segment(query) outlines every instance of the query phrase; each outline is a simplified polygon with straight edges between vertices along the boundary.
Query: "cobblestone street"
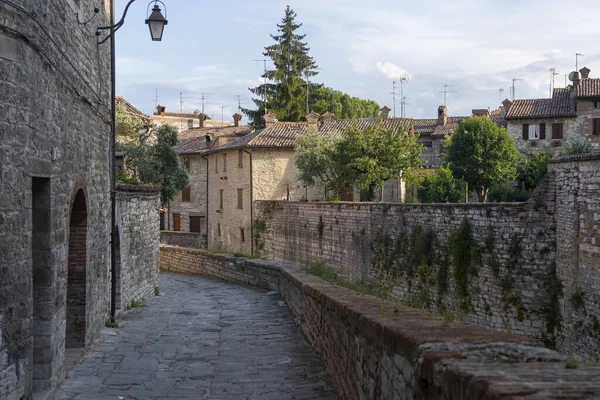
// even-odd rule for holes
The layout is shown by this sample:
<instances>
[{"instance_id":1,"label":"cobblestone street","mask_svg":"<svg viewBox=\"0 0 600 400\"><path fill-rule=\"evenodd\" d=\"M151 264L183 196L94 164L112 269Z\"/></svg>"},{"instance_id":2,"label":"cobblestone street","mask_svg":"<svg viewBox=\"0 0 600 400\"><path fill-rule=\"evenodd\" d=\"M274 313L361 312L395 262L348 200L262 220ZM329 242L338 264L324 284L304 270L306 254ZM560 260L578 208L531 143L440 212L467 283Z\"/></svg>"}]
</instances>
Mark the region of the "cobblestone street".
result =
<instances>
[{"instance_id":1,"label":"cobblestone street","mask_svg":"<svg viewBox=\"0 0 600 400\"><path fill-rule=\"evenodd\" d=\"M146 299L145 306L128 311L119 318L119 329L102 329L99 336L80 363L76 364L56 393L55 399L156 399L173 398L198 399L335 399L322 365L294 322L286 306L276 294L202 277L166 274L160 277L160 296Z\"/></svg>"}]
</instances>

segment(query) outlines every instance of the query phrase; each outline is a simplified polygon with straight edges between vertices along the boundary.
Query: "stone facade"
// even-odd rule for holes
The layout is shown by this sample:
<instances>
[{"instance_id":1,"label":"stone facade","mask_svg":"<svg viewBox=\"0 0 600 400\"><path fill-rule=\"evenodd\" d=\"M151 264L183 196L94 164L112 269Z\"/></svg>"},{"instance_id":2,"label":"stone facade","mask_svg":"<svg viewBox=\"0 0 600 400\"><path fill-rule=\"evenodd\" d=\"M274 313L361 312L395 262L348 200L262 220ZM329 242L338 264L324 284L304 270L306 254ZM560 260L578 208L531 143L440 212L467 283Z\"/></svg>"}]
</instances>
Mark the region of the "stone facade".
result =
<instances>
[{"instance_id":1,"label":"stone facade","mask_svg":"<svg viewBox=\"0 0 600 400\"><path fill-rule=\"evenodd\" d=\"M305 265L318 260L336 269L352 280L379 284L387 287L391 296L411 305L441 312L446 315L458 315L469 324L543 339L546 345L587 360L598 360L600 340L599 277L598 272L600 245L598 238L600 171L600 155L591 155L557 159L551 163L548 175L527 203L495 204L413 205L403 204L255 202L255 221L262 221L256 246L264 256L275 261ZM463 221L468 221L469 233Z\"/></svg>"},{"instance_id":2,"label":"stone facade","mask_svg":"<svg viewBox=\"0 0 600 400\"><path fill-rule=\"evenodd\" d=\"M139 301L143 298L154 295L154 288L158 286L159 272L159 249L160 243L159 220L160 195L158 191L151 192L119 191L117 195L117 216L119 253L117 253L117 298L116 307L117 311L124 311L132 300Z\"/></svg>"},{"instance_id":3,"label":"stone facade","mask_svg":"<svg viewBox=\"0 0 600 400\"><path fill-rule=\"evenodd\" d=\"M185 155L181 157L187 160L188 170L190 183L188 192L189 198L184 197L184 193L179 193L170 204L169 208L171 213L170 218L165 218L165 230L175 231L175 218L172 214L178 214L180 219L179 231L184 232L190 232L190 217L199 219L198 225L202 234L207 234L206 210L207 204L207 160L200 155Z\"/></svg>"},{"instance_id":4,"label":"stone facade","mask_svg":"<svg viewBox=\"0 0 600 400\"><path fill-rule=\"evenodd\" d=\"M524 153L541 152L551 150L558 152L564 151L572 144L581 140L580 129L583 119L575 118L545 118L541 119L529 119L507 120L507 130L520 152ZM523 140L523 124L534 125L545 124L546 133L545 139L531 140ZM552 138L552 124L563 124L563 138L558 140Z\"/></svg>"},{"instance_id":5,"label":"stone facade","mask_svg":"<svg viewBox=\"0 0 600 400\"><path fill-rule=\"evenodd\" d=\"M561 305L562 331L558 338L558 348L568 354L585 354L587 359L600 361L600 176L600 154L591 154L566 158L550 164L549 169L556 178L557 195L556 202L557 251L556 261L558 276L562 283L563 291Z\"/></svg>"},{"instance_id":6,"label":"stone facade","mask_svg":"<svg viewBox=\"0 0 600 400\"><path fill-rule=\"evenodd\" d=\"M167 271L210 276L279 292L305 336L322 360L340 398L349 399L513 399L518 392L524 398L564 398L593 399L600 395L600 366L582 365L575 369L565 369L566 357L541 347L534 340L451 322L399 304L360 294L298 271L297 267L271 262L230 257L198 250L161 246L161 268Z\"/></svg>"},{"instance_id":7,"label":"stone facade","mask_svg":"<svg viewBox=\"0 0 600 400\"><path fill-rule=\"evenodd\" d=\"M0 111L4 117L0 119L0 234L3 243L0 253L0 399L29 398L34 391L44 391L56 386L63 378L65 347L85 347L104 324L109 312L110 224L110 61L108 44L98 46L94 28L109 22L104 6L93 22L83 27L78 21L88 19L99 5L97 1L30 0L17 7L0 2Z\"/></svg>"}]
</instances>

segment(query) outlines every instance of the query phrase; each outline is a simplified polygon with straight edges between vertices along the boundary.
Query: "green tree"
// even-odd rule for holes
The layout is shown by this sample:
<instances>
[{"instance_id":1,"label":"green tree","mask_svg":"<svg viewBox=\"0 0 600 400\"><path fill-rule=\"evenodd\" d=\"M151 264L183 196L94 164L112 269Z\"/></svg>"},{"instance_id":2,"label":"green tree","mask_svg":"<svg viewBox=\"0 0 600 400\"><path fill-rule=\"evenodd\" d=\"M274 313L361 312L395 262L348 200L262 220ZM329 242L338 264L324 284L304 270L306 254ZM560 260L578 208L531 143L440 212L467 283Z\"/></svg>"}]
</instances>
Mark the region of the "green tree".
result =
<instances>
[{"instance_id":1,"label":"green tree","mask_svg":"<svg viewBox=\"0 0 600 400\"><path fill-rule=\"evenodd\" d=\"M336 149L341 140L343 140L342 135L338 133L333 133L325 135L321 135L316 128L312 127L306 133L298 137L295 145L294 160L299 172L299 178L305 185L314 185L318 182L322 182L327 189L335 189L331 186L335 184L339 173L338 169L333 160Z\"/></svg>"},{"instance_id":2,"label":"green tree","mask_svg":"<svg viewBox=\"0 0 600 400\"><path fill-rule=\"evenodd\" d=\"M154 132L155 139L154 143L149 144L142 140L127 143L122 145L121 149L125 151L127 156L127 166L130 171L144 183L149 183L156 184L161 186L161 198L162 204L167 204L190 183L188 173L180 157L174 148L178 141L178 132L176 128L170 125L163 125Z\"/></svg>"},{"instance_id":3,"label":"green tree","mask_svg":"<svg viewBox=\"0 0 600 400\"><path fill-rule=\"evenodd\" d=\"M509 182L516 177L519 154L515 145L505 128L500 127L487 117L473 116L461 122L456 132L445 138L443 144L446 150L446 159L453 174L456 178L465 180L471 188L475 189L481 202L486 202L489 189L493 184Z\"/></svg>"},{"instance_id":4,"label":"green tree","mask_svg":"<svg viewBox=\"0 0 600 400\"><path fill-rule=\"evenodd\" d=\"M268 109L276 114L281 121L297 121L305 115L305 94L306 82L303 77L309 78L318 74L317 65L308 54L310 49L304 41L305 35L300 35L295 32L303 25L295 22L296 14L288 5L282 23L277 25L279 34L270 36L276 43L266 47L263 55L269 57L272 61L274 68L265 72L262 77L268 79L270 82L248 90L262 98L252 100L258 106L258 110L241 109L251 119L254 126L264 126L263 114L265 105L262 96L266 96Z\"/></svg>"},{"instance_id":5,"label":"green tree","mask_svg":"<svg viewBox=\"0 0 600 400\"><path fill-rule=\"evenodd\" d=\"M356 97L352 97L339 91L327 87L321 86L312 90L309 97L311 110L320 114L324 113L328 111L333 113L339 119L349 119L375 117L379 115L380 107L374 100L364 100Z\"/></svg>"},{"instance_id":6,"label":"green tree","mask_svg":"<svg viewBox=\"0 0 600 400\"><path fill-rule=\"evenodd\" d=\"M522 158L517 167L517 180L522 188L530 191L534 189L544 177L547 173L548 167L548 162L555 157L555 153L548 149L547 151L529 154Z\"/></svg>"},{"instance_id":7,"label":"green tree","mask_svg":"<svg viewBox=\"0 0 600 400\"><path fill-rule=\"evenodd\" d=\"M465 193L465 181L455 179L450 168L443 166L442 167L436 168L434 172L425 176L419 189L420 195L423 203L457 203L464 199Z\"/></svg>"}]
</instances>

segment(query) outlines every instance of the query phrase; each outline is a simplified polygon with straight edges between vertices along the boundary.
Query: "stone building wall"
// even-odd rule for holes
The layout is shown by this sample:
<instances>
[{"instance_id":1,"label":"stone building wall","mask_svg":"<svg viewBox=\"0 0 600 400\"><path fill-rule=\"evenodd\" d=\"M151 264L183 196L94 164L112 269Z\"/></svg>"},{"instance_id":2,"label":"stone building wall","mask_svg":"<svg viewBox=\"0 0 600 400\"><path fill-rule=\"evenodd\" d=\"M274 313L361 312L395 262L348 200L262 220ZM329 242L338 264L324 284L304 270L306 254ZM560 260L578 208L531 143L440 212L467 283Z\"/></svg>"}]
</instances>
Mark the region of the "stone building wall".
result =
<instances>
[{"instance_id":1,"label":"stone building wall","mask_svg":"<svg viewBox=\"0 0 600 400\"><path fill-rule=\"evenodd\" d=\"M64 358L67 327L77 321L77 330L83 331L83 342L86 346L104 323L109 311L109 287L110 164L110 67L109 44L98 45L94 27L109 22L102 2L90 1L29 0L12 2L18 7L0 3L0 145L0 236L2 240L0 251L0 399L28 398L34 391L44 391L56 386L64 376ZM77 301L84 313L70 312L74 303L67 303L68 294L80 293ZM101 11L92 24L80 25L77 19L88 20L93 14L93 8L101 6ZM73 285L80 279L68 279L74 273L83 278L85 289Z\"/></svg>"},{"instance_id":2,"label":"stone building wall","mask_svg":"<svg viewBox=\"0 0 600 400\"><path fill-rule=\"evenodd\" d=\"M160 232L161 243L177 246L184 247L200 249L207 249L207 236L203 234L191 232L182 232L164 231Z\"/></svg>"},{"instance_id":3,"label":"stone building wall","mask_svg":"<svg viewBox=\"0 0 600 400\"><path fill-rule=\"evenodd\" d=\"M201 217L200 229L202 234L207 234L206 210L207 194L207 161L199 155L185 155L189 158L190 170L189 168L190 192L190 201L182 201L182 195L180 192L170 204L170 218L165 218L165 226L166 230L174 230L174 221L173 214L179 214L181 219L180 228L180 232L190 232L190 217Z\"/></svg>"},{"instance_id":4,"label":"stone building wall","mask_svg":"<svg viewBox=\"0 0 600 400\"><path fill-rule=\"evenodd\" d=\"M558 348L568 354L585 354L589 360L600 361L600 176L600 154L566 157L550 164L549 169L556 178L556 205L557 251L556 260L558 276L562 282L561 321L562 331L558 338Z\"/></svg>"},{"instance_id":5,"label":"stone building wall","mask_svg":"<svg viewBox=\"0 0 600 400\"><path fill-rule=\"evenodd\" d=\"M571 144L581 140L581 135L579 131L581 122L580 117L576 118L558 118L536 119L519 119L507 121L507 130L509 134L513 139L518 149L523 153L542 152L548 150L552 150L558 153L565 151ZM535 140L523 140L523 124L539 125L541 123L546 123L545 139ZM552 132L552 123L563 123L563 138L558 146L553 145Z\"/></svg>"},{"instance_id":6,"label":"stone building wall","mask_svg":"<svg viewBox=\"0 0 600 400\"><path fill-rule=\"evenodd\" d=\"M149 192L118 191L117 198L119 245L119 257L117 277L117 311L125 310L132 300L139 301L144 298L154 295L154 289L158 284L160 255L159 257L160 239L159 222L160 192Z\"/></svg>"},{"instance_id":7,"label":"stone building wall","mask_svg":"<svg viewBox=\"0 0 600 400\"><path fill-rule=\"evenodd\" d=\"M596 149L600 148L600 135L593 136L593 118L600 118L600 108L594 108L594 101L586 99L577 99L577 112L578 116L574 128L575 132L579 132L579 135L587 140L591 143L592 147Z\"/></svg>"},{"instance_id":8,"label":"stone building wall","mask_svg":"<svg viewBox=\"0 0 600 400\"><path fill-rule=\"evenodd\" d=\"M205 251L161 245L161 267L166 271L208 276L279 292L306 338L323 362L339 397L345 399L513 399L517 393L529 398L561 398L594 399L600 394L600 368L596 365L580 365L575 369L565 369L566 357L542 347L534 340L525 337L495 332L446 320L421 311L401 306L396 303L361 294L326 282L316 277L300 272L297 267L279 263L231 257L221 254L212 254Z\"/></svg>"}]
</instances>

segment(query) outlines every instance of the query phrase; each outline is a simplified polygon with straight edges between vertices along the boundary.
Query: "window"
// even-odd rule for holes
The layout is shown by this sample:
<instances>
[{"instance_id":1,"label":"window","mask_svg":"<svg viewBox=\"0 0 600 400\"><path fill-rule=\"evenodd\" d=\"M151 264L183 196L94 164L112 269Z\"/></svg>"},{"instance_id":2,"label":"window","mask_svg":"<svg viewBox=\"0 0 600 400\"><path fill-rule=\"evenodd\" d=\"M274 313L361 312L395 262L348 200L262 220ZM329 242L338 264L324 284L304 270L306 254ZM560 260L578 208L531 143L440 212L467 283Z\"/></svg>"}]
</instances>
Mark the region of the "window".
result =
<instances>
[{"instance_id":1,"label":"window","mask_svg":"<svg viewBox=\"0 0 600 400\"><path fill-rule=\"evenodd\" d=\"M198 216L190 216L189 219L190 232L195 232L200 233L201 231L201 225L202 217Z\"/></svg>"},{"instance_id":2,"label":"window","mask_svg":"<svg viewBox=\"0 0 600 400\"><path fill-rule=\"evenodd\" d=\"M219 222L218 225L218 235L221 236L221 226Z\"/></svg>"},{"instance_id":3,"label":"window","mask_svg":"<svg viewBox=\"0 0 600 400\"><path fill-rule=\"evenodd\" d=\"M594 109L600 109L600 100L596 100L592 103L594 104Z\"/></svg>"},{"instance_id":4,"label":"window","mask_svg":"<svg viewBox=\"0 0 600 400\"><path fill-rule=\"evenodd\" d=\"M219 172L218 165L218 156L215 156L215 172L217 173Z\"/></svg>"},{"instance_id":5,"label":"window","mask_svg":"<svg viewBox=\"0 0 600 400\"><path fill-rule=\"evenodd\" d=\"M178 213L173 213L173 231L180 231L181 229L181 215Z\"/></svg>"},{"instance_id":6,"label":"window","mask_svg":"<svg viewBox=\"0 0 600 400\"><path fill-rule=\"evenodd\" d=\"M160 231L165 230L165 214L164 212L160 212Z\"/></svg>"},{"instance_id":7,"label":"window","mask_svg":"<svg viewBox=\"0 0 600 400\"><path fill-rule=\"evenodd\" d=\"M239 149L241 150L238 150L238 168L243 168L243 150Z\"/></svg>"},{"instance_id":8,"label":"window","mask_svg":"<svg viewBox=\"0 0 600 400\"><path fill-rule=\"evenodd\" d=\"M193 127L193 119L188 119L187 121L188 125L188 129L194 128Z\"/></svg>"},{"instance_id":9,"label":"window","mask_svg":"<svg viewBox=\"0 0 600 400\"><path fill-rule=\"evenodd\" d=\"M189 184L182 192L182 202L190 202L191 200L191 187Z\"/></svg>"},{"instance_id":10,"label":"window","mask_svg":"<svg viewBox=\"0 0 600 400\"><path fill-rule=\"evenodd\" d=\"M182 158L184 166L188 172L189 170L190 172L190 157L188 156L183 156Z\"/></svg>"},{"instance_id":11,"label":"window","mask_svg":"<svg viewBox=\"0 0 600 400\"><path fill-rule=\"evenodd\" d=\"M226 172L227 168L227 153L224 153L223 156L223 172Z\"/></svg>"},{"instance_id":12,"label":"window","mask_svg":"<svg viewBox=\"0 0 600 400\"><path fill-rule=\"evenodd\" d=\"M541 124L523 124L523 131L522 140L536 140L545 139L545 123Z\"/></svg>"},{"instance_id":13,"label":"window","mask_svg":"<svg viewBox=\"0 0 600 400\"><path fill-rule=\"evenodd\" d=\"M552 126L552 139L563 139L563 123L553 123Z\"/></svg>"},{"instance_id":14,"label":"window","mask_svg":"<svg viewBox=\"0 0 600 400\"><path fill-rule=\"evenodd\" d=\"M223 208L224 193L224 189L220 189L219 196L220 196L219 205L219 209L222 210Z\"/></svg>"},{"instance_id":15,"label":"window","mask_svg":"<svg viewBox=\"0 0 600 400\"><path fill-rule=\"evenodd\" d=\"M243 209L243 189L237 189L237 208L239 209Z\"/></svg>"},{"instance_id":16,"label":"window","mask_svg":"<svg viewBox=\"0 0 600 400\"><path fill-rule=\"evenodd\" d=\"M420 143L426 148L432 148L433 146L433 145L432 141L427 141Z\"/></svg>"},{"instance_id":17,"label":"window","mask_svg":"<svg viewBox=\"0 0 600 400\"><path fill-rule=\"evenodd\" d=\"M596 136L600 135L600 118L594 118L593 121L593 130L592 134L595 136Z\"/></svg>"},{"instance_id":18,"label":"window","mask_svg":"<svg viewBox=\"0 0 600 400\"><path fill-rule=\"evenodd\" d=\"M244 228L240 228L240 234L241 242L244 243L245 241L245 232Z\"/></svg>"}]
</instances>

